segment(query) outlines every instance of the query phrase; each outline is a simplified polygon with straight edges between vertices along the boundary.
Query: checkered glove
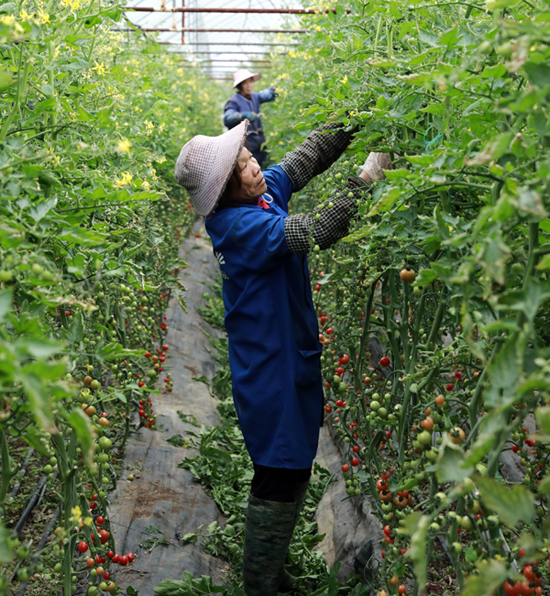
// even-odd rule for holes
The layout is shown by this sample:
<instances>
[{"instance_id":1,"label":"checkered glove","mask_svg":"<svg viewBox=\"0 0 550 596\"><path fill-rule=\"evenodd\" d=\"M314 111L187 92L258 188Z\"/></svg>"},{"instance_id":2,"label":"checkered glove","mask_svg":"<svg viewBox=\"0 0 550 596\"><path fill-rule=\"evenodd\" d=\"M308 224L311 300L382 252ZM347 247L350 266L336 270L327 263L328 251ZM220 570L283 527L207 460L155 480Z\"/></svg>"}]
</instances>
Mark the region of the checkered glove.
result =
<instances>
[{"instance_id":1,"label":"checkered glove","mask_svg":"<svg viewBox=\"0 0 550 596\"><path fill-rule=\"evenodd\" d=\"M386 178L384 171L391 169L391 161L389 153L384 153L370 152L366 161L361 168L363 170L367 173L372 180L382 180Z\"/></svg>"},{"instance_id":2,"label":"checkered glove","mask_svg":"<svg viewBox=\"0 0 550 596\"><path fill-rule=\"evenodd\" d=\"M353 177L348 179L347 188L340 191L339 195L332 200L333 207L316 208L313 214L300 214L289 216L285 221L285 235L290 252L296 254L306 254L310 252L313 246L317 245L322 249L326 249L348 234L349 223L357 211L356 200L362 198L369 185L361 179ZM317 213L321 216L317 219L313 216ZM348 196L351 190L352 197Z\"/></svg>"},{"instance_id":3,"label":"checkered glove","mask_svg":"<svg viewBox=\"0 0 550 596\"><path fill-rule=\"evenodd\" d=\"M291 181L294 193L305 187L311 179L328 169L340 156L351 142L357 129L345 132L343 123L330 122L323 125L312 132L308 136L296 149L287 153L279 165L287 175Z\"/></svg>"}]
</instances>

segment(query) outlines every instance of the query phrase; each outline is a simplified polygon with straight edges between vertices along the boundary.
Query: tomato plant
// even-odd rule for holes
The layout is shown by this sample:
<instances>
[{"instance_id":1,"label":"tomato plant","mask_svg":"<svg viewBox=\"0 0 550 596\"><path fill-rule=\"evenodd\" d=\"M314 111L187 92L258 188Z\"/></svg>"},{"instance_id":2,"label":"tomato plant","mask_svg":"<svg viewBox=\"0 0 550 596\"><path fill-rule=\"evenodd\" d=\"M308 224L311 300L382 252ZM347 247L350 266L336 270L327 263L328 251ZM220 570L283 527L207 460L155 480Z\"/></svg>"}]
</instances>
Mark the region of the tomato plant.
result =
<instances>
[{"instance_id":1,"label":"tomato plant","mask_svg":"<svg viewBox=\"0 0 550 596\"><path fill-rule=\"evenodd\" d=\"M165 337L168 326L164 313L184 263L178 258L178 246L195 221L187 196L173 186L173 165L184 142L196 133L219 134L217 108L206 101L216 87L198 71L182 69L178 57L163 52L160 45L112 31L123 15L118 4L72 1L45 4L32 1L0 5L0 239L0 444L1 454L0 511L1 593L5 590L17 559L23 561L16 576L22 581L42 578L46 590L71 594L74 575L84 563L91 585L88 594L98 593L99 578L93 561L111 564L103 555L115 546L109 522L107 492L115 485L126 438L140 426L156 427L152 398L161 372L165 392L172 389ZM18 520L7 500L20 468L20 440L35 450L48 483L46 498L62 511L54 537L40 555L51 564L53 575L44 574L38 558L10 534ZM105 589L117 591L112 581ZM132 560L124 554L122 565Z\"/></svg>"},{"instance_id":2,"label":"tomato plant","mask_svg":"<svg viewBox=\"0 0 550 596\"><path fill-rule=\"evenodd\" d=\"M350 497L355 491L347 481L354 478L384 525L389 524L396 543L385 545L380 589L397 594L395 577L415 576L415 593L423 593L429 580L438 582L435 551L442 548L454 590L489 596L507 590L534 593L536 586L516 577L519 547L524 543L529 564L548 554L544 537L548 527L549 388L548 273L550 266L550 177L549 60L547 6L492 0L485 3L355 2L313 2L313 8L335 8L335 12L302 17L310 32L275 71L281 91L270 113L270 139L275 162L317 125L335 117L357 130L353 144L332 168L309 184L292 208L307 211L330 200L340 183L356 172L371 150L391 154L392 168L357 205L357 215L347 237L328 251L313 252L309 260L324 352L322 359L328 419L361 466L350 466L346 457L342 469ZM291 109L301 115L293 130L286 125ZM379 480L381 470L392 467L387 486ZM341 354L350 355L342 373Z\"/></svg>"}]
</instances>

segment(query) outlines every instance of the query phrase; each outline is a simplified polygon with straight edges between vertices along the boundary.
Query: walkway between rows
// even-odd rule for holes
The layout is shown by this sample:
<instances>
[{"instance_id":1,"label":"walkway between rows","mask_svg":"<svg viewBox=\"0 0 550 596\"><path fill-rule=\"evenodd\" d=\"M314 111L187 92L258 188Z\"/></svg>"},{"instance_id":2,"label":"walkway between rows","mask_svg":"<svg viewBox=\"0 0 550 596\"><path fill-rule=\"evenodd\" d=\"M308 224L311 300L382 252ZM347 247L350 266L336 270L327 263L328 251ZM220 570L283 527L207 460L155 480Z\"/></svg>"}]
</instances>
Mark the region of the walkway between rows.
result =
<instances>
[{"instance_id":1,"label":"walkway between rows","mask_svg":"<svg viewBox=\"0 0 550 596\"><path fill-rule=\"evenodd\" d=\"M180 255L190 266L180 272L180 278L188 291L181 292L187 304L188 314L184 313L174 296L171 301L167 313L168 333L165 340L169 347L168 360L174 385L171 393L164 391L152 397L159 430L153 431L143 428L129 439L125 452L124 467L117 490L111 494L111 518L118 554L133 552L136 556L132 565L116 569L114 580L123 588L130 584L144 596L152 596L154 587L164 579L182 579L183 571L190 571L194 576L209 575L217 585L223 582L225 562L205 553L199 544L182 544L181 539L185 534L193 532L201 525L206 526L214 521L222 521L223 516L213 501L193 478L191 472L177 467L185 457L194 457L198 451L171 445L166 439L178 434L185 438L187 432L195 427L180 418L176 411L195 417L200 424L214 426L219 422L216 410L216 401L211 397L207 385L192 379L204 375L210 380L215 372L208 336L202 330L215 335L219 333L202 319L197 309L205 303L202 295L217 276L218 267L208 241L191 234L180 247ZM170 543L151 549L138 545L156 537ZM151 526L158 529L162 534L146 530ZM126 479L131 473L135 479L131 482Z\"/></svg>"}]
</instances>

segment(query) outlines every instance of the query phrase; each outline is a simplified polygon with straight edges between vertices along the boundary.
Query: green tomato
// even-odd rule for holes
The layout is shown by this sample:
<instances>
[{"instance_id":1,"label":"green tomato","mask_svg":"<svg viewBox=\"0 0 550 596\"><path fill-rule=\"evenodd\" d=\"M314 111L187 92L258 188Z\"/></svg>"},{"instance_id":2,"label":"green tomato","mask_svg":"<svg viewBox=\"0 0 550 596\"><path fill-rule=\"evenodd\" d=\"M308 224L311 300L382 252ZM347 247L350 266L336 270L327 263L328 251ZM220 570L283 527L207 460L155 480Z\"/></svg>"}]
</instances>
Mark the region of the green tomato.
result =
<instances>
[{"instance_id":1,"label":"green tomato","mask_svg":"<svg viewBox=\"0 0 550 596\"><path fill-rule=\"evenodd\" d=\"M110 448L112 445L112 440L107 437L103 436L99 438L98 443L99 447L106 450Z\"/></svg>"},{"instance_id":2,"label":"green tomato","mask_svg":"<svg viewBox=\"0 0 550 596\"><path fill-rule=\"evenodd\" d=\"M461 527L467 531L471 530L471 529L473 525L471 520L469 516L466 515L461 518Z\"/></svg>"},{"instance_id":3,"label":"green tomato","mask_svg":"<svg viewBox=\"0 0 550 596\"><path fill-rule=\"evenodd\" d=\"M429 431L425 430L424 431L420 433L417 437L418 442L422 445L427 445L431 444L432 440L432 435Z\"/></svg>"},{"instance_id":4,"label":"green tomato","mask_svg":"<svg viewBox=\"0 0 550 596\"><path fill-rule=\"evenodd\" d=\"M382 407L380 407L377 413L379 417L384 419L385 418L387 417L387 412L386 408Z\"/></svg>"},{"instance_id":5,"label":"green tomato","mask_svg":"<svg viewBox=\"0 0 550 596\"><path fill-rule=\"evenodd\" d=\"M378 401L374 400L376 401L372 401L370 405L372 411L376 412L377 411L381 408L381 404Z\"/></svg>"},{"instance_id":6,"label":"green tomato","mask_svg":"<svg viewBox=\"0 0 550 596\"><path fill-rule=\"evenodd\" d=\"M438 451L432 447L430 450L426 451L426 457L431 463L435 463L438 457Z\"/></svg>"}]
</instances>

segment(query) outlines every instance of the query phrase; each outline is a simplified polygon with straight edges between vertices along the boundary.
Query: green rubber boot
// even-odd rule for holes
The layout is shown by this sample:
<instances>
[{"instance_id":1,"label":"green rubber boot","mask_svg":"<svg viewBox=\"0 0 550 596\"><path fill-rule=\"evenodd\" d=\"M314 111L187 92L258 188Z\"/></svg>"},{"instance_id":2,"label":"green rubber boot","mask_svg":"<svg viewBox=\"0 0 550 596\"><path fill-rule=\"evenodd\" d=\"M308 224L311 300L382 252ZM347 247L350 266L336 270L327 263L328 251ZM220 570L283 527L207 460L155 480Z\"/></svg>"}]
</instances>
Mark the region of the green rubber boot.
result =
<instances>
[{"instance_id":1,"label":"green rubber boot","mask_svg":"<svg viewBox=\"0 0 550 596\"><path fill-rule=\"evenodd\" d=\"M304 504L308 486L309 486L309 480L298 485L294 496L295 498L296 507L293 522L293 531L297 523ZM292 591L297 578L291 574L283 567L279 588L279 592L283 593L287 593Z\"/></svg>"},{"instance_id":2,"label":"green rubber boot","mask_svg":"<svg viewBox=\"0 0 550 596\"><path fill-rule=\"evenodd\" d=\"M296 502L289 503L261 500L250 494L245 525L245 536L243 558L243 580L245 593L249 596L277 596L284 568L284 564L296 520Z\"/></svg>"}]
</instances>

